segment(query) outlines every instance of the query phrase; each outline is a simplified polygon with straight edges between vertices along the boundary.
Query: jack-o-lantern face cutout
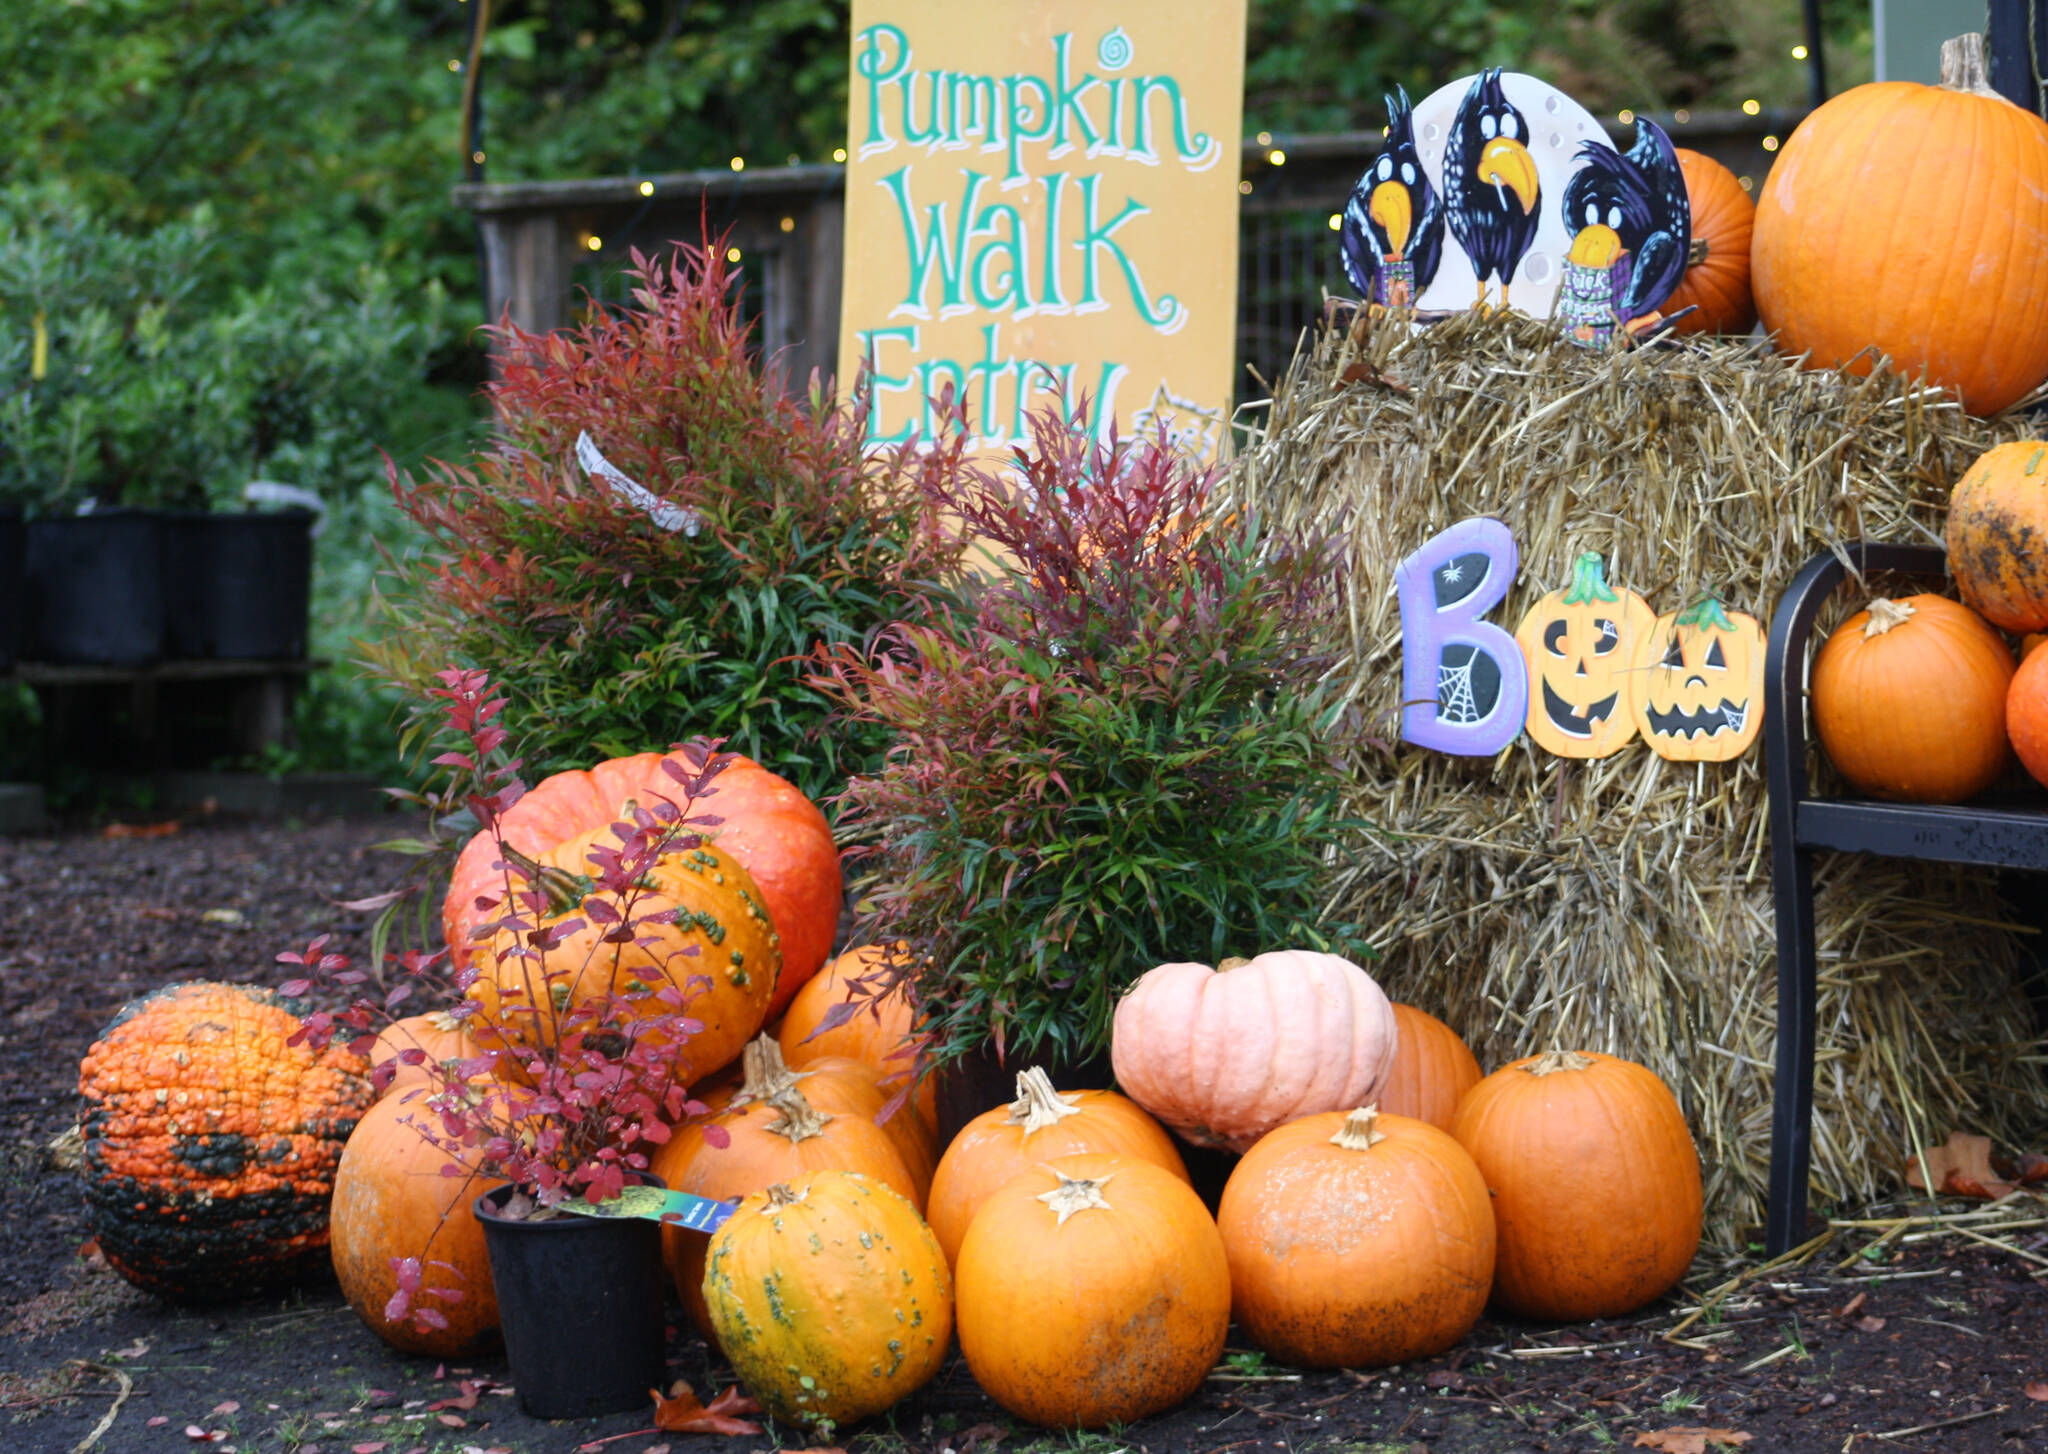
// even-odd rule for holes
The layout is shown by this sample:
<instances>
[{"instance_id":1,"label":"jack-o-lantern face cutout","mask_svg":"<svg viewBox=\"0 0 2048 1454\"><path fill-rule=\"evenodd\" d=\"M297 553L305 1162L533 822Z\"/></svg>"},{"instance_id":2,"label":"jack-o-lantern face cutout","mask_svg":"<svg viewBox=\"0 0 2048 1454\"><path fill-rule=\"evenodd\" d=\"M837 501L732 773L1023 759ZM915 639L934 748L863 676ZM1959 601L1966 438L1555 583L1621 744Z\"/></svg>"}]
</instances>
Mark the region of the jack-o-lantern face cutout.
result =
<instances>
[{"instance_id":1,"label":"jack-o-lantern face cutout","mask_svg":"<svg viewBox=\"0 0 2048 1454\"><path fill-rule=\"evenodd\" d=\"M1711 595L1677 613L1660 617L1639 642L1629 679L1628 708L1642 736L1658 755L1673 761L1726 761L1741 755L1755 740L1762 724L1765 645L1759 621L1745 613L1730 613Z\"/></svg>"},{"instance_id":2,"label":"jack-o-lantern face cutout","mask_svg":"<svg viewBox=\"0 0 2048 1454\"><path fill-rule=\"evenodd\" d=\"M1527 729L1536 743L1559 757L1600 759L1615 752L1635 735L1636 724L1625 703L1629 662L1655 622L1655 612L1635 592L1614 590L1605 582L1601 555L1590 551L1578 557L1570 586L1541 597L1524 617L1515 635L1528 665L1530 681Z\"/></svg>"}]
</instances>

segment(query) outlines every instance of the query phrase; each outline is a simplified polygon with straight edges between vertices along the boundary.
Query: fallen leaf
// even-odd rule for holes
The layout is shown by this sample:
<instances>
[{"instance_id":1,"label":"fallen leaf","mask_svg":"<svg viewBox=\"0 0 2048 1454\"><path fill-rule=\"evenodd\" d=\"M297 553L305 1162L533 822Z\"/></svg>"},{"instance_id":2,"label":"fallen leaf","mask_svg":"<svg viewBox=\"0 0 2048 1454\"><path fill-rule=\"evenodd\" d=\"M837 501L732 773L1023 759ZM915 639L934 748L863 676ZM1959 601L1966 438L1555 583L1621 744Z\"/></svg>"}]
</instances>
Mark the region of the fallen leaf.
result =
<instances>
[{"instance_id":1,"label":"fallen leaf","mask_svg":"<svg viewBox=\"0 0 2048 1454\"><path fill-rule=\"evenodd\" d=\"M964 1454L971 1454L979 1446L985 1445L992 1446L1001 1442L1008 1436L1009 1431L1006 1426L985 1422L976 1424L961 1432L957 1437L957 1448Z\"/></svg>"},{"instance_id":2,"label":"fallen leaf","mask_svg":"<svg viewBox=\"0 0 2048 1454\"><path fill-rule=\"evenodd\" d=\"M1836 1316L1845 1320L1855 1316L1866 1303L1868 1296L1867 1292L1858 1291L1847 1303L1837 1310Z\"/></svg>"},{"instance_id":3,"label":"fallen leaf","mask_svg":"<svg viewBox=\"0 0 2048 1454\"><path fill-rule=\"evenodd\" d=\"M145 1421L147 1427L153 1428L160 1427L170 1422L169 1416L158 1415L151 1417Z\"/></svg>"},{"instance_id":4,"label":"fallen leaf","mask_svg":"<svg viewBox=\"0 0 2048 1454\"><path fill-rule=\"evenodd\" d=\"M458 1414L450 1413L440 1413L435 1416L437 1421L444 1426L453 1429L467 1428L467 1421Z\"/></svg>"},{"instance_id":5,"label":"fallen leaf","mask_svg":"<svg viewBox=\"0 0 2048 1454\"><path fill-rule=\"evenodd\" d=\"M1861 1331L1872 1333L1884 1330L1887 1319L1879 1316L1866 1315L1855 1320L1854 1326Z\"/></svg>"},{"instance_id":6,"label":"fallen leaf","mask_svg":"<svg viewBox=\"0 0 2048 1454\"><path fill-rule=\"evenodd\" d=\"M355 1444L351 1449L351 1454L382 1454L388 1447L388 1441L374 1441Z\"/></svg>"},{"instance_id":7,"label":"fallen leaf","mask_svg":"<svg viewBox=\"0 0 2048 1454\"><path fill-rule=\"evenodd\" d=\"M210 1412L210 1416L218 1415L222 1416L231 1415L239 1411L241 1407L238 1401L226 1400L216 1405Z\"/></svg>"},{"instance_id":8,"label":"fallen leaf","mask_svg":"<svg viewBox=\"0 0 2048 1454\"><path fill-rule=\"evenodd\" d=\"M1951 1134L1945 1144L1925 1151L1924 1156L1910 1158L1906 1179L1909 1186L1922 1190L1933 1189L1939 1193L1994 1199L2008 1195L2014 1188L2012 1183L2000 1179L1991 1161L1991 1140L1987 1137L1958 1131Z\"/></svg>"},{"instance_id":9,"label":"fallen leaf","mask_svg":"<svg viewBox=\"0 0 2048 1454\"><path fill-rule=\"evenodd\" d=\"M110 823L101 830L100 836L110 839L152 839L174 835L181 831L181 824L175 820L143 825L133 825L121 822Z\"/></svg>"},{"instance_id":10,"label":"fallen leaf","mask_svg":"<svg viewBox=\"0 0 2048 1454\"><path fill-rule=\"evenodd\" d=\"M212 908L205 911L200 915L202 922L229 926L237 926L247 923L246 917L241 910L230 908Z\"/></svg>"},{"instance_id":11,"label":"fallen leaf","mask_svg":"<svg viewBox=\"0 0 2048 1454\"><path fill-rule=\"evenodd\" d=\"M2035 1184L2048 1179L2048 1155L2030 1152L2020 1155L2016 1166L2017 1178L2021 1184L2028 1185Z\"/></svg>"},{"instance_id":12,"label":"fallen leaf","mask_svg":"<svg viewBox=\"0 0 2048 1454\"><path fill-rule=\"evenodd\" d=\"M670 1454L671 1446L667 1442L648 1446L641 1454Z\"/></svg>"},{"instance_id":13,"label":"fallen leaf","mask_svg":"<svg viewBox=\"0 0 2048 1454\"><path fill-rule=\"evenodd\" d=\"M1727 1429L1698 1427L1674 1427L1659 1431L1639 1433L1635 1436L1634 1447L1645 1447L1662 1451L1666 1454L1705 1454L1709 1444L1738 1447L1750 1441L1752 1436L1747 1433Z\"/></svg>"},{"instance_id":14,"label":"fallen leaf","mask_svg":"<svg viewBox=\"0 0 2048 1454\"><path fill-rule=\"evenodd\" d=\"M460 1394L432 1402L426 1405L428 1411L438 1411L446 1409L474 1410L482 1391L478 1384L472 1381L464 1380L459 1384Z\"/></svg>"},{"instance_id":15,"label":"fallen leaf","mask_svg":"<svg viewBox=\"0 0 2048 1454\"><path fill-rule=\"evenodd\" d=\"M716 1397L708 1407L702 1404L686 1381L678 1380L666 1398L657 1391L652 1391L656 1407L655 1426L665 1432L713 1433L742 1436L760 1435L763 1431L761 1426L745 1420L738 1415L762 1412L760 1405L741 1393L737 1385L728 1387Z\"/></svg>"},{"instance_id":16,"label":"fallen leaf","mask_svg":"<svg viewBox=\"0 0 2048 1454\"><path fill-rule=\"evenodd\" d=\"M2035 1380L2025 1384L2023 1391L2028 1399L2035 1401L2048 1402L2048 1381Z\"/></svg>"}]
</instances>

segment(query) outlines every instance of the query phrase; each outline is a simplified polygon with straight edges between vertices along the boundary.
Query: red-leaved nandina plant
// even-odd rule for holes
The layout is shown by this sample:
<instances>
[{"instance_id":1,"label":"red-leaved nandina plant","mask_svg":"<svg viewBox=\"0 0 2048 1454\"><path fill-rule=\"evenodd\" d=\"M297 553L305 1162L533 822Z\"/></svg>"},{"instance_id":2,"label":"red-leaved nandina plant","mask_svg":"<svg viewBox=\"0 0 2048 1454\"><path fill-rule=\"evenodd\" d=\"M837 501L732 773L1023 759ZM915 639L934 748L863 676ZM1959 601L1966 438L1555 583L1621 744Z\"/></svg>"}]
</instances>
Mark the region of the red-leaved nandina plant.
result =
<instances>
[{"instance_id":1,"label":"red-leaved nandina plant","mask_svg":"<svg viewBox=\"0 0 2048 1454\"><path fill-rule=\"evenodd\" d=\"M1365 952L1352 927L1322 920L1322 863L1348 825L1338 814L1337 704L1321 690L1329 576L1321 550L1219 500L1220 474L1157 440L1097 442L1075 416L1043 411L1008 471L962 470L932 483L930 503L966 536L993 543L1014 565L986 586L972 619L899 626L871 649L844 646L819 654L820 679L850 722L886 727L895 741L882 767L851 779L840 806L867 869L856 941L902 948L859 988L877 994L907 980L939 1062L984 1045L1079 1063L1107 1048L1111 1013L1123 989L1154 964L1294 947ZM867 1012L860 994L835 1017Z\"/></svg>"},{"instance_id":2,"label":"red-leaved nandina plant","mask_svg":"<svg viewBox=\"0 0 2048 1454\"><path fill-rule=\"evenodd\" d=\"M676 792L629 805L573 883L578 912L561 918L558 907L565 877L501 843L503 889L484 906L498 913L478 930L524 963L524 987L473 999L478 967L445 976L445 951L404 953L397 981L383 994L307 1015L294 1041L321 1046L340 1038L359 1054L370 1053L379 1032L429 996L474 1038L520 1048L479 1049L475 1056L439 1062L412 1044L371 1067L379 1091L389 1086L401 1065L421 1068L427 1083L408 1092L412 1127L452 1159L444 1174L509 1180L517 1187L507 1215L545 1215L573 1196L595 1204L616 1196L680 1119L706 1111L679 1074L678 1050L704 1028L689 1009L711 980L673 957L697 955L695 944L674 947L651 929L676 922L675 906L657 907L646 880L661 858L697 848L721 818L702 810L730 756L701 741L676 747L684 762L665 764ZM446 669L429 693L441 705L443 727L460 741L433 761L453 774L455 796L488 832L525 791L497 719L507 703L482 671ZM317 981L354 991L369 979L320 937L303 950L277 956L303 973L279 988L288 997L306 994ZM394 1259L399 1289L386 1316L438 1327L439 1313L415 1294L460 1291L426 1286L421 1258ZM658 982L586 970L628 945L660 953ZM606 930L578 953L562 949L594 921ZM570 996L567 988L580 978L622 988ZM524 1085L498 1076L500 1058L515 1055ZM707 1127L707 1140L722 1146L724 1132Z\"/></svg>"},{"instance_id":3,"label":"red-leaved nandina plant","mask_svg":"<svg viewBox=\"0 0 2048 1454\"><path fill-rule=\"evenodd\" d=\"M447 660L488 670L520 715L525 756L536 777L654 748L688 732L717 737L823 800L849 772L876 764L886 735L868 722L826 728L831 706L807 681L804 660L817 646L861 642L890 622L927 620L950 609L962 548L931 516L932 483L961 466L965 431L866 456L867 404L841 407L815 377L806 398L758 365L723 243L678 248L665 262L635 254L631 303L593 306L584 325L537 336L509 324L494 331L502 369L487 389L499 423L493 441L464 464L435 462L414 477L391 473L398 505L426 533L428 549L396 565L401 588L388 602L391 628L363 648L369 665L419 699ZM653 512L592 477L576 453L585 434L617 471L671 508Z\"/></svg>"}]
</instances>

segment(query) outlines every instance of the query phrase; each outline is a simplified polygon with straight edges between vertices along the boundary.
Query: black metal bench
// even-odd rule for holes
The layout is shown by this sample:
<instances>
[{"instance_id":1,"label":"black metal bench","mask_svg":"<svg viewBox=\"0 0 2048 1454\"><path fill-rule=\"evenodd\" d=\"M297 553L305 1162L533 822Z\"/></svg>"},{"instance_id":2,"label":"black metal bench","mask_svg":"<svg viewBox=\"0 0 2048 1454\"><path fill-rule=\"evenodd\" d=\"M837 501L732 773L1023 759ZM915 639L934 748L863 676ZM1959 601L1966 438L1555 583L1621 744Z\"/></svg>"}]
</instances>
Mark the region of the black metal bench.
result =
<instances>
[{"instance_id":1,"label":"black metal bench","mask_svg":"<svg viewBox=\"0 0 2048 1454\"><path fill-rule=\"evenodd\" d=\"M1776 1257L1804 1240L1807 1217L1817 979L1813 883L1813 854L1820 849L2048 872L2048 804L1928 806L1808 796L1805 685L1808 640L1825 603L1849 572L1842 558L1825 552L1800 569L1780 602L1771 625L1766 662L1766 752L1778 951L1778 1026L1766 1242L1768 1254ZM1941 579L1946 573L1945 551L1938 547L1855 542L1842 552L1863 574L1892 571Z\"/></svg>"}]
</instances>

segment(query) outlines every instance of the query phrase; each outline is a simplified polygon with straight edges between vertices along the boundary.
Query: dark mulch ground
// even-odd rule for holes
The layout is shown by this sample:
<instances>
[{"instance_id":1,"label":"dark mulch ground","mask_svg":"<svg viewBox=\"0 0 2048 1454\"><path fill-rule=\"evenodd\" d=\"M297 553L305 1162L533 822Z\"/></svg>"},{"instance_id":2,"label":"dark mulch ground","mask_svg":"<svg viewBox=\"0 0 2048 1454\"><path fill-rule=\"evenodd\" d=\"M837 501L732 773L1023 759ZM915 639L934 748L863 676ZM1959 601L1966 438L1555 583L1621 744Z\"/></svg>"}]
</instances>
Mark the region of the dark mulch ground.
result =
<instances>
[{"instance_id":1,"label":"dark mulch ground","mask_svg":"<svg viewBox=\"0 0 2048 1454\"><path fill-rule=\"evenodd\" d=\"M469 1381L505 1379L501 1360L451 1370L391 1353L358 1323L330 1284L231 1309L178 1310L148 1300L74 1255L87 1234L73 1177L49 1168L43 1146L72 1120L76 1064L99 1027L125 999L175 977L277 981L273 955L325 929L357 951L365 928L331 903L386 887L391 869L367 848L389 825L333 822L305 827L200 825L163 839L108 839L82 832L0 846L0 1381L0 1451L170 1451L192 1449L377 1454L570 1451L598 1438L619 1454L766 1449L801 1438L633 1434L649 1421L630 1414L578 1426L530 1421L502 1391L485 1387L470 1409L430 1409ZM1792 1272L1759 1278L1685 1333L1695 1347L1665 1342L1687 1297L1625 1322L1561 1329L1488 1321L1451 1355L1395 1371L1296 1374L1235 1351L1198 1397L1169 1415L1102 1435L1052 1435L1013 1424L979 1393L957 1358L931 1388L849 1441L856 1454L989 1454L991 1448L1261 1454L1499 1454L1637 1447L1639 1436L1688 1427L1749 1436L1747 1451L2048 1449L2048 1292L2036 1278L2048 1265L1950 1236L1855 1257L1860 1234ZM687 1331L672 1344L674 1372L707 1394L731 1374ZM1699 1288L1728 1275L1701 1263ZM1676 1434L1647 1447L1688 1448Z\"/></svg>"}]
</instances>

